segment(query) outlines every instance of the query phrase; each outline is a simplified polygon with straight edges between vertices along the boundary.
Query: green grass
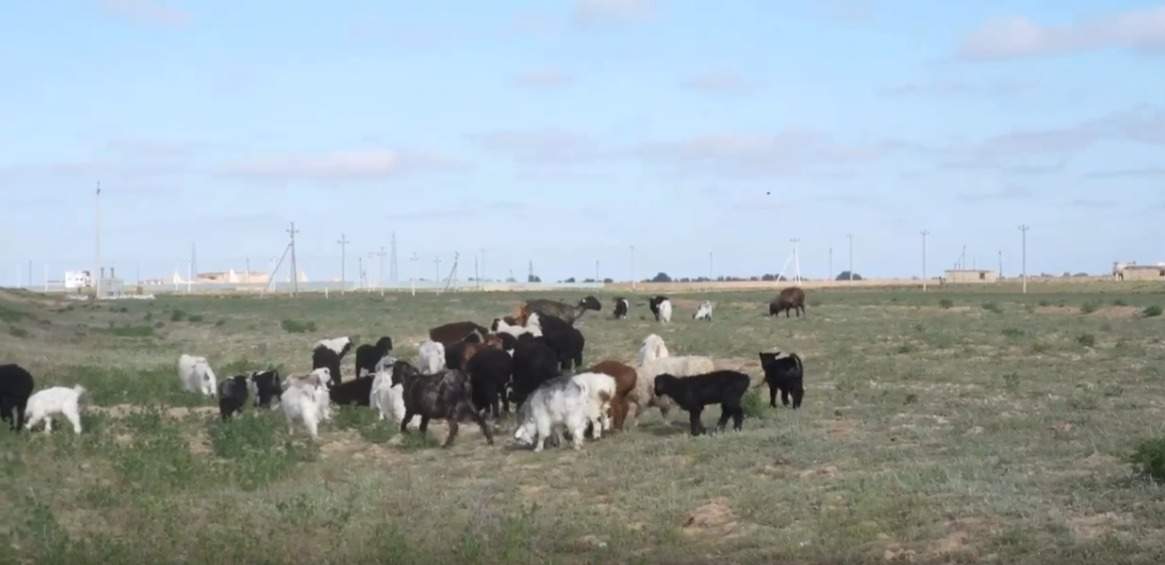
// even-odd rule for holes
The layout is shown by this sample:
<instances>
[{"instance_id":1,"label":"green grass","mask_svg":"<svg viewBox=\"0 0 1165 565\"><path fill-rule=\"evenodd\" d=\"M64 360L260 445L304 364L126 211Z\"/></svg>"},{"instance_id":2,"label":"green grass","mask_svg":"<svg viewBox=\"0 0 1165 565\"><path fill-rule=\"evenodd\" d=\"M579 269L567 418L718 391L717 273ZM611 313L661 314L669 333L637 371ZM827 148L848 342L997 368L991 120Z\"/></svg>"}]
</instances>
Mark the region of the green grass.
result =
<instances>
[{"instance_id":1,"label":"green grass","mask_svg":"<svg viewBox=\"0 0 1165 565\"><path fill-rule=\"evenodd\" d=\"M1161 316L1163 311L1162 307L1158 305L1152 305L1145 308L1142 313L1144 317L1148 318Z\"/></svg>"},{"instance_id":2,"label":"green grass","mask_svg":"<svg viewBox=\"0 0 1165 565\"><path fill-rule=\"evenodd\" d=\"M0 360L28 366L41 386L82 384L90 389L81 437L59 423L52 436L0 433L0 561L61 563L216 562L292 563L313 562L606 562L867 563L894 561L1036 563L1156 562L1165 551L1165 507L1159 494L1163 453L1157 399L1165 392L1165 329L1145 309L1163 302L1160 284L1033 284L1023 296L1016 285L921 290L867 289L808 290L815 307L806 320L764 317L772 292L669 293L679 310L671 325L648 321L641 306L624 322L589 313L579 325L587 339L585 364L610 358L629 362L647 333L660 333L673 354L712 355L720 367L744 370L760 385L756 351L776 349L799 353L805 361L807 391L802 409L769 408L763 384L746 393L744 431L690 438L686 413L648 410L638 426L588 442L582 452L553 447L539 454L512 446L513 417L503 418L490 448L473 424L464 422L454 447L444 450L445 424L403 434L368 408L339 406L314 443L298 427L290 436L282 413L247 410L229 422L220 422L214 402L180 390L174 366L179 353L205 354L221 377L276 365L283 374L306 372L314 340L337 335L392 336L405 360L435 324L458 320L487 321L540 294L458 293L435 295L256 297L162 296L150 304L39 304L0 290L0 311L22 312L17 322L37 339L0 332ZM1081 305L1119 302L1143 315L1073 315ZM690 321L690 303L717 301L717 320L711 324ZM731 514L706 526L692 515L709 504ZM721 411L712 405L702 416L712 429ZM136 324L153 329L152 335L132 335ZM577 292L543 296L577 301ZM618 293L600 293L605 306Z\"/></svg>"}]
</instances>

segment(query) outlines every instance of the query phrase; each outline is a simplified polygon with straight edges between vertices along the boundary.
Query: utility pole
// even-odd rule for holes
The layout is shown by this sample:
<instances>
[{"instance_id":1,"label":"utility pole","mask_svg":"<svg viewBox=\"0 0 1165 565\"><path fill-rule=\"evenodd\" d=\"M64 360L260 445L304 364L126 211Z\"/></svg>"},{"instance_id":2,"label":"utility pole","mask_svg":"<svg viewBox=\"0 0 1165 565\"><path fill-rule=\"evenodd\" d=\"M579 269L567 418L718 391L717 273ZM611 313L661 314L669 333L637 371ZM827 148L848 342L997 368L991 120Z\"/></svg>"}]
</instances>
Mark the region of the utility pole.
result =
<instances>
[{"instance_id":1,"label":"utility pole","mask_svg":"<svg viewBox=\"0 0 1165 565\"><path fill-rule=\"evenodd\" d=\"M287 231L290 235L291 267L291 287L290 294L294 297L298 291L298 275L296 251L295 237L299 230L296 229L294 222L291 222L290 227Z\"/></svg>"},{"instance_id":2,"label":"utility pole","mask_svg":"<svg viewBox=\"0 0 1165 565\"><path fill-rule=\"evenodd\" d=\"M600 261L596 257L594 264L595 270L595 274L594 281L597 283L601 283L600 274Z\"/></svg>"},{"instance_id":3,"label":"utility pole","mask_svg":"<svg viewBox=\"0 0 1165 565\"><path fill-rule=\"evenodd\" d=\"M534 274L533 260L529 260L528 265L528 282L533 282Z\"/></svg>"},{"instance_id":4,"label":"utility pole","mask_svg":"<svg viewBox=\"0 0 1165 565\"><path fill-rule=\"evenodd\" d=\"M927 285L927 237L930 233L929 231L924 229L921 233L922 239L922 275L923 291L926 292L928 288Z\"/></svg>"},{"instance_id":5,"label":"utility pole","mask_svg":"<svg viewBox=\"0 0 1165 565\"><path fill-rule=\"evenodd\" d=\"M337 242L341 247L341 293L344 294L346 290L346 247L350 242L342 232L340 240Z\"/></svg>"},{"instance_id":6,"label":"utility pole","mask_svg":"<svg viewBox=\"0 0 1165 565\"><path fill-rule=\"evenodd\" d=\"M487 277L486 272L486 248L479 248L480 258L480 273L479 277Z\"/></svg>"},{"instance_id":7,"label":"utility pole","mask_svg":"<svg viewBox=\"0 0 1165 565\"><path fill-rule=\"evenodd\" d=\"M1031 227L1025 224L1020 226L1018 228L1022 235L1022 291L1025 295L1027 292L1027 285L1028 279L1026 267L1026 235L1030 228Z\"/></svg>"},{"instance_id":8,"label":"utility pole","mask_svg":"<svg viewBox=\"0 0 1165 565\"><path fill-rule=\"evenodd\" d=\"M378 274L380 294L383 298L385 292L384 288L385 286L384 271L386 251L384 246L381 246L377 254L376 254L379 260Z\"/></svg>"},{"instance_id":9,"label":"utility pole","mask_svg":"<svg viewBox=\"0 0 1165 565\"><path fill-rule=\"evenodd\" d=\"M95 299L100 299L102 295L102 283L100 274L101 268L101 210L100 206L101 184L98 180L96 189L95 210L95 263L92 276L95 280Z\"/></svg>"},{"instance_id":10,"label":"utility pole","mask_svg":"<svg viewBox=\"0 0 1165 565\"><path fill-rule=\"evenodd\" d=\"M630 276L633 290L637 289L637 279L635 265L635 246L631 244L630 249Z\"/></svg>"},{"instance_id":11,"label":"utility pole","mask_svg":"<svg viewBox=\"0 0 1165 565\"><path fill-rule=\"evenodd\" d=\"M997 251L998 257L998 276L1001 280L1003 277L1003 253L1001 249Z\"/></svg>"},{"instance_id":12,"label":"utility pole","mask_svg":"<svg viewBox=\"0 0 1165 565\"><path fill-rule=\"evenodd\" d=\"M27 280L26 289L31 291L33 287L33 280L32 275L33 261L28 259L27 268Z\"/></svg>"},{"instance_id":13,"label":"utility pole","mask_svg":"<svg viewBox=\"0 0 1165 565\"><path fill-rule=\"evenodd\" d=\"M358 266L356 286L356 291L366 286L366 275L363 262L363 256L358 256Z\"/></svg>"},{"instance_id":14,"label":"utility pole","mask_svg":"<svg viewBox=\"0 0 1165 565\"><path fill-rule=\"evenodd\" d=\"M480 273L479 264L479 256L475 255L474 262L474 275L475 285L478 290L481 290L482 286L481 285Z\"/></svg>"},{"instance_id":15,"label":"utility pole","mask_svg":"<svg viewBox=\"0 0 1165 565\"><path fill-rule=\"evenodd\" d=\"M435 284L439 284L440 280L440 266L441 260L439 256L434 258L435 268L435 278L434 280Z\"/></svg>"},{"instance_id":16,"label":"utility pole","mask_svg":"<svg viewBox=\"0 0 1165 565\"><path fill-rule=\"evenodd\" d=\"M196 243L192 241L191 246L191 270L194 274L198 273L197 261L196 250Z\"/></svg>"},{"instance_id":17,"label":"utility pole","mask_svg":"<svg viewBox=\"0 0 1165 565\"><path fill-rule=\"evenodd\" d=\"M847 235L849 246L849 264L848 277L850 282L852 283L854 276L853 253L853 239L854 237L852 233Z\"/></svg>"}]
</instances>

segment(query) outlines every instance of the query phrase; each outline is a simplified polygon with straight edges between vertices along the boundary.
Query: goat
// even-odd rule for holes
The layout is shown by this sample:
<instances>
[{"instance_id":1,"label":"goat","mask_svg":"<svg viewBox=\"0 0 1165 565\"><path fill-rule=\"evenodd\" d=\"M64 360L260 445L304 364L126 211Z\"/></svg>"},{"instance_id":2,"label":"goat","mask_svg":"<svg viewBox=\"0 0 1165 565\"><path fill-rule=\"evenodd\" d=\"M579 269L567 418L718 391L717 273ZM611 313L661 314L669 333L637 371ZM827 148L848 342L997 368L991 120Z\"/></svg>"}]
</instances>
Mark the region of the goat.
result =
<instances>
[{"instance_id":1,"label":"goat","mask_svg":"<svg viewBox=\"0 0 1165 565\"><path fill-rule=\"evenodd\" d=\"M433 328L429 332L429 336L432 341L438 342L447 347L457 342L466 341L470 335L475 335L480 342L489 332L486 328L470 321L463 321L446 324Z\"/></svg>"},{"instance_id":2,"label":"goat","mask_svg":"<svg viewBox=\"0 0 1165 565\"><path fill-rule=\"evenodd\" d=\"M369 406L371 392L375 374L358 377L349 381L334 385L330 389L328 393L331 401L338 405L348 405Z\"/></svg>"},{"instance_id":3,"label":"goat","mask_svg":"<svg viewBox=\"0 0 1165 565\"><path fill-rule=\"evenodd\" d=\"M403 386L399 384L394 385L392 381L393 370L391 366L380 368L374 378L370 395L370 405L377 409L380 421L387 420L390 416L395 424L399 424L403 419L405 412L403 397Z\"/></svg>"},{"instance_id":4,"label":"goat","mask_svg":"<svg viewBox=\"0 0 1165 565\"><path fill-rule=\"evenodd\" d=\"M563 372L581 368L583 350L585 346L585 338L579 330L565 321L550 315L543 315L541 320L543 335L547 345L555 352Z\"/></svg>"},{"instance_id":5,"label":"goat","mask_svg":"<svg viewBox=\"0 0 1165 565\"><path fill-rule=\"evenodd\" d=\"M30 430L44 419L46 433L51 432L53 415L62 415L72 424L75 434L79 435L83 432L80 416L80 400L87 390L79 384L71 388L61 387L52 387L39 391L28 398L27 405L28 420L24 427Z\"/></svg>"},{"instance_id":6,"label":"goat","mask_svg":"<svg viewBox=\"0 0 1165 565\"><path fill-rule=\"evenodd\" d=\"M393 347L392 338L385 336L379 339L375 345L364 344L357 347L355 360L356 366L356 376L359 377L366 373L370 376L375 374L377 364L392 351Z\"/></svg>"},{"instance_id":7,"label":"goat","mask_svg":"<svg viewBox=\"0 0 1165 565\"><path fill-rule=\"evenodd\" d=\"M235 413L241 413L245 405L248 398L248 377L245 375L239 375L226 379L219 384L218 393L218 400L220 411L220 417L225 421L229 419Z\"/></svg>"},{"instance_id":8,"label":"goat","mask_svg":"<svg viewBox=\"0 0 1165 565\"><path fill-rule=\"evenodd\" d=\"M525 325L521 324L511 323L503 318L496 318L491 326L493 332L499 334L507 334L516 338L528 333L536 337L542 337L542 332L537 313L532 313L528 316Z\"/></svg>"},{"instance_id":9,"label":"goat","mask_svg":"<svg viewBox=\"0 0 1165 565\"><path fill-rule=\"evenodd\" d=\"M441 343L437 341L425 341L418 346L418 356L417 365L422 373L427 374L434 374L444 369L446 365L445 346Z\"/></svg>"},{"instance_id":10,"label":"goat","mask_svg":"<svg viewBox=\"0 0 1165 565\"><path fill-rule=\"evenodd\" d=\"M705 301L698 307L697 311L693 316L693 320L701 320L712 321L713 305L712 301Z\"/></svg>"},{"instance_id":11,"label":"goat","mask_svg":"<svg viewBox=\"0 0 1165 565\"><path fill-rule=\"evenodd\" d=\"M514 362L511 356L504 351L495 349L487 349L477 354L466 363L466 371L469 375L473 394L473 402L478 411L488 411L495 419L500 416L499 407L499 400L504 406L505 413L510 411L509 402L506 396L506 388L510 381L513 373Z\"/></svg>"},{"instance_id":12,"label":"goat","mask_svg":"<svg viewBox=\"0 0 1165 565\"><path fill-rule=\"evenodd\" d=\"M649 298L649 307L657 321L663 323L670 323L672 312L672 304L669 298L665 296L660 295Z\"/></svg>"},{"instance_id":13,"label":"goat","mask_svg":"<svg viewBox=\"0 0 1165 565\"><path fill-rule=\"evenodd\" d=\"M178 376L186 392L200 392L203 396L214 397L217 392L216 376L205 357L182 354L177 363Z\"/></svg>"},{"instance_id":14,"label":"goat","mask_svg":"<svg viewBox=\"0 0 1165 565\"><path fill-rule=\"evenodd\" d=\"M594 439L601 439L602 431L611 429L610 409L612 401L616 394L616 380L608 374L588 372L575 375L571 378L586 388L589 401L587 416Z\"/></svg>"},{"instance_id":15,"label":"goat","mask_svg":"<svg viewBox=\"0 0 1165 565\"><path fill-rule=\"evenodd\" d=\"M637 355L636 363L641 366L650 361L661 358L669 357L670 354L663 339L656 334L651 334L646 337L640 350Z\"/></svg>"},{"instance_id":16,"label":"goat","mask_svg":"<svg viewBox=\"0 0 1165 565\"><path fill-rule=\"evenodd\" d=\"M770 394L770 406L776 408L777 391L781 392L782 405L789 406L791 395L793 408L798 409L801 405L804 394L803 375L803 367L801 358L795 354L783 356L778 352L769 353L761 352L759 356Z\"/></svg>"},{"instance_id":17,"label":"goat","mask_svg":"<svg viewBox=\"0 0 1165 565\"><path fill-rule=\"evenodd\" d=\"M543 316L554 316L572 325L578 319L582 317L588 310L601 311L602 305L595 296L587 296L573 306L557 301L542 299L530 300L522 307L521 312L526 316L536 313Z\"/></svg>"},{"instance_id":18,"label":"goat","mask_svg":"<svg viewBox=\"0 0 1165 565\"><path fill-rule=\"evenodd\" d=\"M617 320L626 319L629 313L630 303L626 298L620 297L616 297L613 310L613 318Z\"/></svg>"},{"instance_id":19,"label":"goat","mask_svg":"<svg viewBox=\"0 0 1165 565\"><path fill-rule=\"evenodd\" d=\"M0 420L9 422L10 431L18 431L24 428L27 402L34 389L34 380L31 374L21 366L14 364L0 365Z\"/></svg>"},{"instance_id":20,"label":"goat","mask_svg":"<svg viewBox=\"0 0 1165 565\"><path fill-rule=\"evenodd\" d=\"M269 370L265 371L255 371L250 375L251 391L254 395L256 408L266 408L270 407L272 402L278 402L280 398L282 390L282 385L279 374L277 370Z\"/></svg>"},{"instance_id":21,"label":"goat","mask_svg":"<svg viewBox=\"0 0 1165 565\"><path fill-rule=\"evenodd\" d=\"M491 334L485 338L483 342L460 342L449 346L445 348L445 362L446 368L464 370L467 362L477 354L482 351L488 349L503 350L503 341L501 337Z\"/></svg>"},{"instance_id":22,"label":"goat","mask_svg":"<svg viewBox=\"0 0 1165 565\"><path fill-rule=\"evenodd\" d=\"M800 287L790 287L782 290L777 297L769 304L769 316L776 316L784 310L787 319L790 317L790 311L796 311L798 318L805 314L805 293Z\"/></svg>"},{"instance_id":23,"label":"goat","mask_svg":"<svg viewBox=\"0 0 1165 565\"><path fill-rule=\"evenodd\" d=\"M706 431L701 421L701 414L705 406L712 404L721 404L722 411L717 428L723 430L730 416L733 420L734 429L738 431L742 429L744 414L741 404L741 399L749 387L750 380L748 375L734 371L723 370L681 378L665 373L654 378L654 391L657 396L667 396L690 414L690 432L694 437Z\"/></svg>"},{"instance_id":24,"label":"goat","mask_svg":"<svg viewBox=\"0 0 1165 565\"><path fill-rule=\"evenodd\" d=\"M514 367L510 402L520 405L543 383L560 375L560 366L556 353L545 342L544 338L534 338L528 335L523 335L518 341L513 358L514 362Z\"/></svg>"},{"instance_id":25,"label":"goat","mask_svg":"<svg viewBox=\"0 0 1165 565\"><path fill-rule=\"evenodd\" d=\"M321 340L314 346L312 357L312 369L328 368L333 386L342 383L341 363L342 359L350 350L352 345L349 337L340 337Z\"/></svg>"},{"instance_id":26,"label":"goat","mask_svg":"<svg viewBox=\"0 0 1165 565\"><path fill-rule=\"evenodd\" d=\"M318 439L318 428L328 402L327 395L327 388L330 381L330 375L313 372L310 376L299 378L292 377L287 380L286 387L282 393L280 404L288 423L288 431L289 435L294 433L293 424L297 420L301 422L313 440Z\"/></svg>"},{"instance_id":27,"label":"goat","mask_svg":"<svg viewBox=\"0 0 1165 565\"><path fill-rule=\"evenodd\" d=\"M574 449L582 449L587 422L590 399L586 384L568 377L559 377L545 383L532 393L519 410L519 425L514 435L515 440L526 445L534 445L534 452L542 452L547 438L553 436L557 441L559 434L559 428L564 427L570 433Z\"/></svg>"},{"instance_id":28,"label":"goat","mask_svg":"<svg viewBox=\"0 0 1165 565\"><path fill-rule=\"evenodd\" d=\"M415 414L422 416L419 429L422 434L426 433L429 419L444 419L448 422L449 432L443 447L447 448L451 446L459 430L458 420L463 417L470 417L478 424L489 445L493 444L492 434L481 415L472 407L472 389L468 377L459 370L447 369L433 375L422 375L415 367L403 362L398 362L393 368L392 384L402 384L405 409L405 415L401 422L401 433L407 433L408 424Z\"/></svg>"},{"instance_id":29,"label":"goat","mask_svg":"<svg viewBox=\"0 0 1165 565\"><path fill-rule=\"evenodd\" d=\"M599 363L588 369L589 372L606 374L612 377L616 385L615 394L610 404L610 415L613 421L613 428L622 432L630 404L636 405L636 413L640 412L640 402L636 390L637 373L634 368L618 361L608 360Z\"/></svg>"}]
</instances>

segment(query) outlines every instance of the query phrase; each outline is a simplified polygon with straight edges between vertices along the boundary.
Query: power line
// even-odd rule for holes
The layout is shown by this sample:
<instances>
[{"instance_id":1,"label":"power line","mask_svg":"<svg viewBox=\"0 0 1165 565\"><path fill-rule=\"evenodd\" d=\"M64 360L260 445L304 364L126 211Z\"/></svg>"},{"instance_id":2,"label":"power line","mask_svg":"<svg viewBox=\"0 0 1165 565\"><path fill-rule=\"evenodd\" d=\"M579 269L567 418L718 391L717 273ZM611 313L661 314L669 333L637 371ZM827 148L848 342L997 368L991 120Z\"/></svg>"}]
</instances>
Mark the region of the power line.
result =
<instances>
[{"instance_id":1,"label":"power line","mask_svg":"<svg viewBox=\"0 0 1165 565\"><path fill-rule=\"evenodd\" d=\"M385 284L384 275L384 268L385 264L384 262L386 254L385 247L381 246L376 254L379 260L378 279L379 279L378 284L380 291L380 295L384 297L384 288Z\"/></svg>"}]
</instances>

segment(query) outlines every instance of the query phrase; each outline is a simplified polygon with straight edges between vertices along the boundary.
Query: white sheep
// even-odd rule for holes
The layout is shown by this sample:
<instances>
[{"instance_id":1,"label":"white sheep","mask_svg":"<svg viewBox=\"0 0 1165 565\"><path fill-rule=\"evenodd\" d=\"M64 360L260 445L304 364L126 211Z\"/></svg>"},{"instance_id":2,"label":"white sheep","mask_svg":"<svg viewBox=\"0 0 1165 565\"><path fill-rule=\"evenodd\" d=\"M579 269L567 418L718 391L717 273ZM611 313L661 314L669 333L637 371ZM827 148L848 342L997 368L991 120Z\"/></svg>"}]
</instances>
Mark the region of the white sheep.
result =
<instances>
[{"instance_id":1,"label":"white sheep","mask_svg":"<svg viewBox=\"0 0 1165 565\"><path fill-rule=\"evenodd\" d=\"M418 346L418 357L416 365L422 374L435 374L441 371L445 368L445 346L439 342L429 340L422 343Z\"/></svg>"},{"instance_id":2,"label":"white sheep","mask_svg":"<svg viewBox=\"0 0 1165 565\"><path fill-rule=\"evenodd\" d=\"M24 428L30 430L43 419L45 423L45 433L50 433L52 428L52 415L62 415L72 424L75 434L82 434L82 428L80 413L80 398L87 390L79 384L71 388L61 387L53 387L42 390L29 397L25 408L28 419Z\"/></svg>"},{"instance_id":3,"label":"white sheep","mask_svg":"<svg viewBox=\"0 0 1165 565\"><path fill-rule=\"evenodd\" d=\"M711 321L714 304L710 301L704 301L699 307L697 311L693 316L693 320L704 320Z\"/></svg>"},{"instance_id":4,"label":"white sheep","mask_svg":"<svg viewBox=\"0 0 1165 565\"><path fill-rule=\"evenodd\" d=\"M636 364L641 366L650 361L661 358L669 357L670 354L663 339L658 334L651 334L646 337L640 350L637 356Z\"/></svg>"},{"instance_id":5,"label":"white sheep","mask_svg":"<svg viewBox=\"0 0 1165 565\"><path fill-rule=\"evenodd\" d=\"M213 397L217 394L217 385L216 376L205 357L182 354L179 358L177 365L178 376L183 387L188 392L200 392L203 396Z\"/></svg>"},{"instance_id":6,"label":"white sheep","mask_svg":"<svg viewBox=\"0 0 1165 565\"><path fill-rule=\"evenodd\" d=\"M589 399L588 416L593 432L593 438L600 439L603 431L608 431L612 428L609 414L611 402L616 393L616 380L609 375L601 373L588 373L575 374L572 379L586 387Z\"/></svg>"},{"instance_id":7,"label":"white sheep","mask_svg":"<svg viewBox=\"0 0 1165 565\"><path fill-rule=\"evenodd\" d=\"M575 450L582 449L590 408L589 392L586 385L569 377L559 377L546 382L533 393L521 407L518 414L520 424L514 435L514 439L525 445L534 445L534 452L543 451L545 440L552 435L559 441L560 437L559 428L565 428L570 432L573 446Z\"/></svg>"},{"instance_id":8,"label":"white sheep","mask_svg":"<svg viewBox=\"0 0 1165 565\"><path fill-rule=\"evenodd\" d=\"M391 417L393 423L398 424L402 421L405 413L405 407L403 397L403 388L401 384L393 385L392 380L393 371L391 366L379 371L374 378L370 394L370 405L378 411L380 420L385 420Z\"/></svg>"},{"instance_id":9,"label":"white sheep","mask_svg":"<svg viewBox=\"0 0 1165 565\"><path fill-rule=\"evenodd\" d=\"M658 304L659 316L659 321L662 323L670 323L672 315L673 306L670 300L665 299Z\"/></svg>"},{"instance_id":10,"label":"white sheep","mask_svg":"<svg viewBox=\"0 0 1165 565\"><path fill-rule=\"evenodd\" d=\"M711 358L703 356L681 356L671 357L662 339L658 335L652 334L646 338L638 356L636 385L634 393L639 400L635 415L635 425L638 425L641 409L653 406L658 407L665 418L674 403L668 399L656 397L654 387L655 376L665 373L678 377L684 377L714 372L714 364Z\"/></svg>"}]
</instances>

